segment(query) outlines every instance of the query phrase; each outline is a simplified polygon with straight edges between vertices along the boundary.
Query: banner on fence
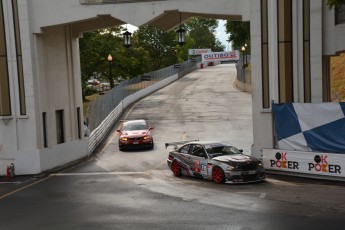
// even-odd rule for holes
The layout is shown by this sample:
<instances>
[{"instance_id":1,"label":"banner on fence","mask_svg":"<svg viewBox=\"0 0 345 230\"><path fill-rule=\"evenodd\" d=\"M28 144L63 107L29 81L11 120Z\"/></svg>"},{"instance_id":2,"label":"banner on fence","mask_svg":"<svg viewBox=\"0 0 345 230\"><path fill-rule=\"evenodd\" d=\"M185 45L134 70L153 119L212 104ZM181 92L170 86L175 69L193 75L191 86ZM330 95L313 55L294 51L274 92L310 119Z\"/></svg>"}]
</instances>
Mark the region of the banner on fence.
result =
<instances>
[{"instance_id":1,"label":"banner on fence","mask_svg":"<svg viewBox=\"0 0 345 230\"><path fill-rule=\"evenodd\" d=\"M211 53L211 49L210 48L207 48L203 49L189 49L189 50L188 54L191 55L200 55L204 53Z\"/></svg>"},{"instance_id":2,"label":"banner on fence","mask_svg":"<svg viewBox=\"0 0 345 230\"><path fill-rule=\"evenodd\" d=\"M239 59L239 51L237 50L233 51L219 52L214 52L202 54L202 62L219 61L229 61L233 60L234 61Z\"/></svg>"}]
</instances>

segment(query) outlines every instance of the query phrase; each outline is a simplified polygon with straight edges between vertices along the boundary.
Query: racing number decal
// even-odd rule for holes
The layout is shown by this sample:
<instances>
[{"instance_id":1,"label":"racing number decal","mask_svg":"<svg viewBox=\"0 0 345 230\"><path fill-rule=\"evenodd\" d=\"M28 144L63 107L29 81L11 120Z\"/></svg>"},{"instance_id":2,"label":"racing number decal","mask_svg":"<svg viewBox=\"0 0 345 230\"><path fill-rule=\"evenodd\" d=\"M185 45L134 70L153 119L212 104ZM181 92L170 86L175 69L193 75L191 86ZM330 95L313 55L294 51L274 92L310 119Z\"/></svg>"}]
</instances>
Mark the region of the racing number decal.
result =
<instances>
[{"instance_id":1,"label":"racing number decal","mask_svg":"<svg viewBox=\"0 0 345 230\"><path fill-rule=\"evenodd\" d=\"M206 166L205 162L198 161L194 161L193 167L192 171L193 169L193 172L201 173L202 174L207 175L207 164Z\"/></svg>"},{"instance_id":2,"label":"racing number decal","mask_svg":"<svg viewBox=\"0 0 345 230\"><path fill-rule=\"evenodd\" d=\"M201 164L201 173L205 175L207 175L207 168L206 164Z\"/></svg>"},{"instance_id":3,"label":"racing number decal","mask_svg":"<svg viewBox=\"0 0 345 230\"><path fill-rule=\"evenodd\" d=\"M195 172L199 173L200 171L200 161L194 161L193 170L193 172Z\"/></svg>"}]
</instances>

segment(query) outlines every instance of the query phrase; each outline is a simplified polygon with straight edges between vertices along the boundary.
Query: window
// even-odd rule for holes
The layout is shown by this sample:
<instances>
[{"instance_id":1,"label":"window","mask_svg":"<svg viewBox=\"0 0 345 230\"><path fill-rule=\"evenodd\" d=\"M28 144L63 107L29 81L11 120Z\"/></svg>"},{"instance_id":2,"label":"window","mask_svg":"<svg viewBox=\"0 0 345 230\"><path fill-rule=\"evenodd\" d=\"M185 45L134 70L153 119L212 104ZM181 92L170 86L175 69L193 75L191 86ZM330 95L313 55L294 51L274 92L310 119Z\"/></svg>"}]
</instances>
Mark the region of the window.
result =
<instances>
[{"instance_id":1,"label":"window","mask_svg":"<svg viewBox=\"0 0 345 230\"><path fill-rule=\"evenodd\" d=\"M15 36L16 52L17 64L19 93L20 114L25 116L26 112L25 89L24 86L24 75L23 71L22 52L21 46L20 31L19 24L18 7L17 0L12 0L13 14L14 28Z\"/></svg>"},{"instance_id":2,"label":"window","mask_svg":"<svg viewBox=\"0 0 345 230\"><path fill-rule=\"evenodd\" d=\"M185 145L187 146L183 146L180 150L179 152L184 154L188 154L190 145Z\"/></svg>"},{"instance_id":3,"label":"window","mask_svg":"<svg viewBox=\"0 0 345 230\"><path fill-rule=\"evenodd\" d=\"M192 145L191 148L191 155L198 157L203 157L204 159L205 155L206 157L205 152L202 146L198 145Z\"/></svg>"},{"instance_id":4,"label":"window","mask_svg":"<svg viewBox=\"0 0 345 230\"><path fill-rule=\"evenodd\" d=\"M44 148L47 148L48 147L47 138L47 131L46 116L46 112L43 112L42 115L43 135L43 140Z\"/></svg>"},{"instance_id":5,"label":"window","mask_svg":"<svg viewBox=\"0 0 345 230\"><path fill-rule=\"evenodd\" d=\"M78 138L81 139L82 137L81 131L82 133L81 128L81 124L80 113L80 109L78 106L77 111L77 128L78 126L77 130L78 134Z\"/></svg>"},{"instance_id":6,"label":"window","mask_svg":"<svg viewBox=\"0 0 345 230\"><path fill-rule=\"evenodd\" d=\"M345 4L342 5L338 7L335 7L335 25L342 24L344 24L345 22Z\"/></svg>"},{"instance_id":7,"label":"window","mask_svg":"<svg viewBox=\"0 0 345 230\"><path fill-rule=\"evenodd\" d=\"M261 3L261 24L262 42L261 46L262 52L262 92L263 108L269 108L270 106L269 84L269 65L268 44L268 19L267 4L267 0L262 0Z\"/></svg>"},{"instance_id":8,"label":"window","mask_svg":"<svg viewBox=\"0 0 345 230\"><path fill-rule=\"evenodd\" d=\"M2 0L0 0L0 116L10 116L11 114L10 98L9 81L8 67L7 58L6 45L4 21L3 9L2 4Z\"/></svg>"},{"instance_id":9,"label":"window","mask_svg":"<svg viewBox=\"0 0 345 230\"><path fill-rule=\"evenodd\" d=\"M310 0L304 0L303 3L303 54L304 74L304 102L306 103L310 103L311 101L311 85L310 64Z\"/></svg>"},{"instance_id":10,"label":"window","mask_svg":"<svg viewBox=\"0 0 345 230\"><path fill-rule=\"evenodd\" d=\"M56 113L56 124L57 140L57 144L60 144L65 142L64 133L64 111L62 110L57 110Z\"/></svg>"},{"instance_id":11,"label":"window","mask_svg":"<svg viewBox=\"0 0 345 230\"><path fill-rule=\"evenodd\" d=\"M278 64L279 98L279 102L282 103L289 102L293 102L293 77L292 46L292 0L277 0L278 11L277 9L278 17Z\"/></svg>"}]
</instances>

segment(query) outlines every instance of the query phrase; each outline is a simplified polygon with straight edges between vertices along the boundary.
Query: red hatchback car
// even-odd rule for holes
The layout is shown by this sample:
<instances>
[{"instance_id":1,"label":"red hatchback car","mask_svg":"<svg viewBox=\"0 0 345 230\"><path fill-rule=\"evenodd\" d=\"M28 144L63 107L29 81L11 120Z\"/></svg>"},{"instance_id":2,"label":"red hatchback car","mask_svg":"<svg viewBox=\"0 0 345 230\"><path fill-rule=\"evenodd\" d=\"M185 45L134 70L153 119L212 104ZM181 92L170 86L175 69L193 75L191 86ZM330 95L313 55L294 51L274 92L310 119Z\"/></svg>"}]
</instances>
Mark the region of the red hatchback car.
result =
<instances>
[{"instance_id":1,"label":"red hatchback car","mask_svg":"<svg viewBox=\"0 0 345 230\"><path fill-rule=\"evenodd\" d=\"M126 121L122 124L120 129L116 131L119 133L119 149L121 150L140 147L146 147L150 149L154 149L154 143L153 138L150 131L154 128L148 126L145 120L133 120L129 121Z\"/></svg>"}]
</instances>

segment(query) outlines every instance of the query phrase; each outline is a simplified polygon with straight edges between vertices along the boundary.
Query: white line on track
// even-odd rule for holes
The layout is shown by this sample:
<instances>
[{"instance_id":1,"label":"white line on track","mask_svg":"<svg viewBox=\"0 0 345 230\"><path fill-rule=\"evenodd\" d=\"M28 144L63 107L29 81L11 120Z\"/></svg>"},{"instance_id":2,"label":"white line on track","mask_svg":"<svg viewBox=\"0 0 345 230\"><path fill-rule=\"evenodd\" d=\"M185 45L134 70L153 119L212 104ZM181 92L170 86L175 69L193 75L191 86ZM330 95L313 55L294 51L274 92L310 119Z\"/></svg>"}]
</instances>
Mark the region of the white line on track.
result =
<instances>
[{"instance_id":1,"label":"white line on track","mask_svg":"<svg viewBox=\"0 0 345 230\"><path fill-rule=\"evenodd\" d=\"M83 173L63 173L51 174L51 176L83 176L100 175L139 175L148 174L145 172L85 172Z\"/></svg>"}]
</instances>

